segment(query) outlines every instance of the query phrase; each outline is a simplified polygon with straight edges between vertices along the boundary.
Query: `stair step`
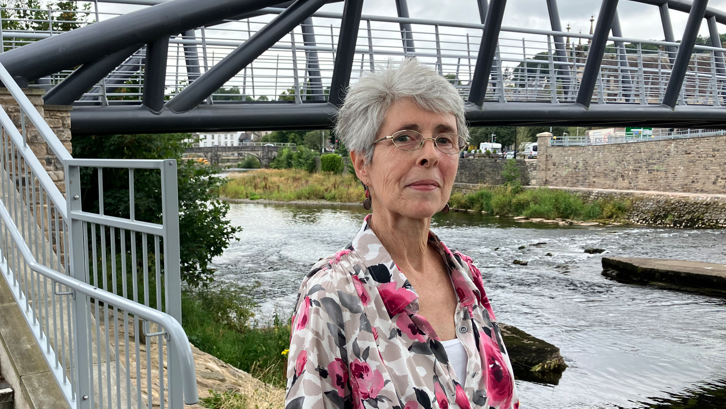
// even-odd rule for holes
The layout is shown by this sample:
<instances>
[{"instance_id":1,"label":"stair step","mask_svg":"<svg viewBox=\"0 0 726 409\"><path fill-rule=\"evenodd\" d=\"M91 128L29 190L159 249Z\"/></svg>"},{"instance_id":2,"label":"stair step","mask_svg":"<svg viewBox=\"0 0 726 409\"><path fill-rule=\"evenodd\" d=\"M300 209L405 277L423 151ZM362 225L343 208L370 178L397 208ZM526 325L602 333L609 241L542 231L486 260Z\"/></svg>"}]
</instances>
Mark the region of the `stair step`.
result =
<instances>
[{"instance_id":1,"label":"stair step","mask_svg":"<svg viewBox=\"0 0 726 409\"><path fill-rule=\"evenodd\" d=\"M14 409L14 392L10 385L1 378L0 379L0 409Z\"/></svg>"}]
</instances>

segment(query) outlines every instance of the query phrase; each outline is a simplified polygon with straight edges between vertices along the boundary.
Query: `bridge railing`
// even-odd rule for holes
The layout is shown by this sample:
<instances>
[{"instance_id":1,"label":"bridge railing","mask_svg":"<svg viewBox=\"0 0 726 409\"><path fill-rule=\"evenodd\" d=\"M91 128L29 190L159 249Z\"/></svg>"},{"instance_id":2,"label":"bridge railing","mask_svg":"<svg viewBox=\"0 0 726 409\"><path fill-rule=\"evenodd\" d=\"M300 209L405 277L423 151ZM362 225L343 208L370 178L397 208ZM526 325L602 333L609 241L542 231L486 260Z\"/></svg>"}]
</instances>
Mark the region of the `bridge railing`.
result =
<instances>
[{"instance_id":1,"label":"bridge railing","mask_svg":"<svg viewBox=\"0 0 726 409\"><path fill-rule=\"evenodd\" d=\"M663 130L657 129L647 133L641 131L635 132L630 131L626 132L615 132L604 135L571 135L557 136L550 139L550 146L577 146L600 145L650 141L701 137L720 136L726 135L726 130L695 129L669 130Z\"/></svg>"},{"instance_id":2,"label":"bridge railing","mask_svg":"<svg viewBox=\"0 0 726 409\"><path fill-rule=\"evenodd\" d=\"M309 22L296 28L231 79L209 98L210 103L223 104L250 101L292 101L302 103L326 100L335 62L341 21L340 13L316 12ZM511 102L575 102L589 52L590 35L515 27L502 27L485 99L490 101ZM449 78L458 88L463 98L468 97L484 25L405 18L363 15L361 21L353 65L352 82L388 59L414 56ZM670 77L673 59L681 43L616 37L610 37L593 97L593 103L661 104ZM166 97L172 98L194 79L193 71L206 72L262 28L270 19L267 15L195 29L193 37L181 35L171 38L168 52L165 88ZM76 27L117 17L120 9L131 11L161 2L161 0L97 0L91 10L75 13L71 11L46 13L50 22L12 20L17 27L39 26L35 32L17 29L2 31L5 50L58 33L64 24ZM726 74L722 54L726 49L696 45L690 61L680 98L682 103L693 105L719 105L726 100L724 85ZM141 48L136 54L84 96L79 104L119 104L140 103L143 93L143 72L145 48ZM401 38L401 23L410 25L413 47L405 46ZM55 85L73 72L68 70L46 78L47 86ZM275 15L283 9L269 8L262 11ZM198 59L188 59L191 49Z\"/></svg>"},{"instance_id":3,"label":"bridge railing","mask_svg":"<svg viewBox=\"0 0 726 409\"><path fill-rule=\"evenodd\" d=\"M184 402L194 403L198 400L192 350L181 326L176 161L126 161L73 159L1 64L0 79L19 106L0 107L0 273L8 284L35 338L69 405L76 408L182 407ZM105 195L103 169L119 170L128 174L128 204L126 211L107 208L111 203ZM136 178L153 190L153 180L157 181L158 215L135 217L134 185ZM47 144L63 164L68 200L63 195L36 156L46 151L37 151L38 141ZM98 196L96 207L83 208L81 197L90 193L81 191L82 177L97 179L87 184Z\"/></svg>"}]
</instances>

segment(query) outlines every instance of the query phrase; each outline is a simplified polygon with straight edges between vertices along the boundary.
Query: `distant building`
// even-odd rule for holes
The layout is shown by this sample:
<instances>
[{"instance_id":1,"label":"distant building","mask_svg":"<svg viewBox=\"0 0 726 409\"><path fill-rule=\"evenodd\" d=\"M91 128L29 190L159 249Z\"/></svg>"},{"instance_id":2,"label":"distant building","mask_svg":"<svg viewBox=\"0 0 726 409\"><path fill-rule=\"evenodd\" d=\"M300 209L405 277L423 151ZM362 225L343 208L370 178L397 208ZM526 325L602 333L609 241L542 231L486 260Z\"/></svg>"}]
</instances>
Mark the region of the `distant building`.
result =
<instances>
[{"instance_id":1,"label":"distant building","mask_svg":"<svg viewBox=\"0 0 726 409\"><path fill-rule=\"evenodd\" d=\"M232 132L226 131L228 132L210 132L194 133L193 136L195 141L193 146L198 147L229 146L238 146L242 143L259 141L261 137L271 132L269 131L264 131L246 132L242 131Z\"/></svg>"}]
</instances>

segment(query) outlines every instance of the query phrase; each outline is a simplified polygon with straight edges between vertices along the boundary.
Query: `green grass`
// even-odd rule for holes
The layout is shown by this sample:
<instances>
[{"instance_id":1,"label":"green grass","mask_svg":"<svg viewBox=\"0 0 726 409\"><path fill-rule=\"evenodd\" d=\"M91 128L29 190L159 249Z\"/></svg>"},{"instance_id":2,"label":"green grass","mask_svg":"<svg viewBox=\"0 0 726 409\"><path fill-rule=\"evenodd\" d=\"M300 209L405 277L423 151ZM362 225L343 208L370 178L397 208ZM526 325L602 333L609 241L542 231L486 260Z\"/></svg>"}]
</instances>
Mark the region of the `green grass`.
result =
<instances>
[{"instance_id":1,"label":"green grass","mask_svg":"<svg viewBox=\"0 0 726 409\"><path fill-rule=\"evenodd\" d=\"M287 358L286 351L289 347L290 331L289 320L275 316L272 322L264 323L257 322L254 318L257 305L254 300L253 292L257 286L240 286L229 283L218 283L208 288L186 289L182 295L183 327L190 341L201 350L251 374L262 381L278 387L285 387Z\"/></svg>"},{"instance_id":2,"label":"green grass","mask_svg":"<svg viewBox=\"0 0 726 409\"><path fill-rule=\"evenodd\" d=\"M353 175L334 174L329 172L313 173L297 169L266 169L245 174L232 178L220 188L220 196L235 199L263 199L281 201L306 200L321 200L333 202L362 202L365 198L362 186Z\"/></svg>"},{"instance_id":3,"label":"green grass","mask_svg":"<svg viewBox=\"0 0 726 409\"><path fill-rule=\"evenodd\" d=\"M551 189L544 187L536 189L523 189L517 184L505 186L487 187L475 192L467 194L455 193L451 195L450 204L453 208L471 209L501 216L522 216L532 218L587 220L601 220L620 221L625 220L632 207L632 203L627 200L598 200L588 203L582 200L580 196L563 190Z\"/></svg>"}]
</instances>

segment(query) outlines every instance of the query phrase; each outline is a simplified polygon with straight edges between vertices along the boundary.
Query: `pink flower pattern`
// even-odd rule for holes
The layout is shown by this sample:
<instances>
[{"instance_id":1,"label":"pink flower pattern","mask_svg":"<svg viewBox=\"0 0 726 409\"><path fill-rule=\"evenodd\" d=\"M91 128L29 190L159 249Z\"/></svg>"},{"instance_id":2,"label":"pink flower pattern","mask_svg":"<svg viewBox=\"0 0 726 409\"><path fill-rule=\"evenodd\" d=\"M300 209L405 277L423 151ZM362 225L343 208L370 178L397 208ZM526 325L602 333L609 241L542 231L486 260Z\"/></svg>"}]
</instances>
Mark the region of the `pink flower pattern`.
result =
<instances>
[{"instance_id":1,"label":"pink flower pattern","mask_svg":"<svg viewBox=\"0 0 726 409\"><path fill-rule=\"evenodd\" d=\"M350 246L318 262L302 282L295 310L287 368L288 380L286 402L287 408L324 409L349 407L357 409L391 409L395 406L405 409L519 409L519 400L508 355L504 349L500 350L501 335L484 289L481 273L468 256L449 250L434 233L429 233L429 243L437 248L450 273L459 305L454 319L456 328L467 326L473 330L457 333L470 358L466 386L458 383L452 366L442 363L441 351L434 341L440 341L428 320L418 313L417 295L368 225L369 215Z\"/></svg>"}]
</instances>

